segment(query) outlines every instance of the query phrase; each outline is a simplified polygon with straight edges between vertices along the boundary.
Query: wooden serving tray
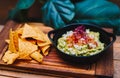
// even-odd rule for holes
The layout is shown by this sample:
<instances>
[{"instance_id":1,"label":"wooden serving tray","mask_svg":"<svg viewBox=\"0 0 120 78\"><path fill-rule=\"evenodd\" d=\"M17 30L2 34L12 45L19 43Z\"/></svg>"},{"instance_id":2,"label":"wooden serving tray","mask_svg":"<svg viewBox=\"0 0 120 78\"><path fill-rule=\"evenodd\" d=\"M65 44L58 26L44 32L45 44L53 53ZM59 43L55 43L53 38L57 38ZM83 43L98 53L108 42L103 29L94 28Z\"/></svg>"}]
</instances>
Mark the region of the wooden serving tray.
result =
<instances>
[{"instance_id":1,"label":"wooden serving tray","mask_svg":"<svg viewBox=\"0 0 120 78\"><path fill-rule=\"evenodd\" d=\"M60 76L67 77L65 76L72 77L84 77L89 78L93 77L93 78L98 76L103 77L113 77L113 47L111 46L107 53L99 60L95 63L94 64L82 65L75 64L69 63L60 58L58 54L57 56L56 50L53 46L51 49L51 51L48 56L45 57L42 64L40 64L34 61L16 61L14 64L10 65L5 64L1 59L3 55L6 50L8 45L6 44L5 39L9 38L8 37L9 29L11 28L15 29L19 27L21 25L17 23L16 23L13 21L8 21L4 27L0 34L0 69L4 69L8 70L24 72L30 73L43 74L47 75L50 74L48 75Z\"/></svg>"}]
</instances>

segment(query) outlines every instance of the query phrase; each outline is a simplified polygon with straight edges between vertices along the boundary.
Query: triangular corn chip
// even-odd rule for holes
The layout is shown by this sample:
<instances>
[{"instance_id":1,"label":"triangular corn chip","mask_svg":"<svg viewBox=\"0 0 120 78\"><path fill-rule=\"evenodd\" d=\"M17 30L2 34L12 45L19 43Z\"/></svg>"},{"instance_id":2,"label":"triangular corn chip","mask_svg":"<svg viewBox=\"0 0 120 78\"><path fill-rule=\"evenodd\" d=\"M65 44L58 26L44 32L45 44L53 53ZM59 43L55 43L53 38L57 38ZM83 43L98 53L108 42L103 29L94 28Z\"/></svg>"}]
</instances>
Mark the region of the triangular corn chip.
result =
<instances>
[{"instance_id":1,"label":"triangular corn chip","mask_svg":"<svg viewBox=\"0 0 120 78\"><path fill-rule=\"evenodd\" d=\"M48 53L50 49L50 45L46 45L46 46L41 47L41 52L42 50L43 55L46 55L44 56L48 55Z\"/></svg>"},{"instance_id":2,"label":"triangular corn chip","mask_svg":"<svg viewBox=\"0 0 120 78\"><path fill-rule=\"evenodd\" d=\"M34 30L32 27L27 24L25 24L23 29L22 38L32 38L37 40L44 41L43 35L42 35Z\"/></svg>"},{"instance_id":3,"label":"triangular corn chip","mask_svg":"<svg viewBox=\"0 0 120 78\"><path fill-rule=\"evenodd\" d=\"M45 42L42 42L38 40L37 42L38 46L42 47L48 45L52 44L51 43L51 42L47 36L47 34L44 36Z\"/></svg>"},{"instance_id":4,"label":"triangular corn chip","mask_svg":"<svg viewBox=\"0 0 120 78\"><path fill-rule=\"evenodd\" d=\"M24 24L22 27L20 26L22 28L18 28L14 31L13 32L11 28L10 30L9 37L9 39L5 40L8 44L9 45L8 49L5 53L2 59L5 63L9 64L13 64L15 60L19 59L19 60L23 59L22 60L26 61L34 59L35 60L39 62L40 64L43 60L43 56L44 56L48 55L48 51L49 53L51 43L48 37L46 36L48 35L43 32L44 29L42 28L45 28L47 32L48 30L43 26L43 24L41 24L42 26L41 27L35 26L32 25L32 26L28 24Z\"/></svg>"},{"instance_id":5,"label":"triangular corn chip","mask_svg":"<svg viewBox=\"0 0 120 78\"><path fill-rule=\"evenodd\" d=\"M19 53L19 57L16 59L28 60L32 60L31 56L30 58L30 53L24 52L17 52ZM32 53L32 52L31 51L31 53Z\"/></svg>"},{"instance_id":6,"label":"triangular corn chip","mask_svg":"<svg viewBox=\"0 0 120 78\"><path fill-rule=\"evenodd\" d=\"M31 59L32 58L37 61L41 63L43 59L42 53L41 55L39 51L40 50L36 51L33 51L35 52L31 53L30 57L31 55Z\"/></svg>"},{"instance_id":7,"label":"triangular corn chip","mask_svg":"<svg viewBox=\"0 0 120 78\"><path fill-rule=\"evenodd\" d=\"M10 50L12 52L17 52L15 46L14 41L14 37L13 39L14 35L14 30L13 32L11 28L10 30L10 34L9 35L10 40L9 45L9 49L7 50Z\"/></svg>"},{"instance_id":8,"label":"triangular corn chip","mask_svg":"<svg viewBox=\"0 0 120 78\"><path fill-rule=\"evenodd\" d=\"M8 50L9 51L6 51L2 59L2 60L8 64L13 64L13 63L19 56L19 54L18 53L14 53Z\"/></svg>"},{"instance_id":9,"label":"triangular corn chip","mask_svg":"<svg viewBox=\"0 0 120 78\"><path fill-rule=\"evenodd\" d=\"M16 32L21 35L23 32L23 28L20 28L15 31Z\"/></svg>"},{"instance_id":10,"label":"triangular corn chip","mask_svg":"<svg viewBox=\"0 0 120 78\"><path fill-rule=\"evenodd\" d=\"M19 39L19 52L20 54L19 59L28 59L26 58L30 59L29 56L30 54L38 49L38 46L34 44L33 44L30 42L24 39L23 41L23 39Z\"/></svg>"},{"instance_id":11,"label":"triangular corn chip","mask_svg":"<svg viewBox=\"0 0 120 78\"><path fill-rule=\"evenodd\" d=\"M18 32L15 31L13 35L14 44L16 49L17 52L18 50L18 38L19 40Z\"/></svg>"},{"instance_id":12,"label":"triangular corn chip","mask_svg":"<svg viewBox=\"0 0 120 78\"><path fill-rule=\"evenodd\" d=\"M27 23L34 28L39 29L39 32L41 29L42 32L47 33L52 30L53 30L53 28L45 25L44 23Z\"/></svg>"},{"instance_id":13,"label":"triangular corn chip","mask_svg":"<svg viewBox=\"0 0 120 78\"><path fill-rule=\"evenodd\" d=\"M36 42L38 42L34 39L29 38L25 39L29 42L31 42L31 43L36 45Z\"/></svg>"}]
</instances>

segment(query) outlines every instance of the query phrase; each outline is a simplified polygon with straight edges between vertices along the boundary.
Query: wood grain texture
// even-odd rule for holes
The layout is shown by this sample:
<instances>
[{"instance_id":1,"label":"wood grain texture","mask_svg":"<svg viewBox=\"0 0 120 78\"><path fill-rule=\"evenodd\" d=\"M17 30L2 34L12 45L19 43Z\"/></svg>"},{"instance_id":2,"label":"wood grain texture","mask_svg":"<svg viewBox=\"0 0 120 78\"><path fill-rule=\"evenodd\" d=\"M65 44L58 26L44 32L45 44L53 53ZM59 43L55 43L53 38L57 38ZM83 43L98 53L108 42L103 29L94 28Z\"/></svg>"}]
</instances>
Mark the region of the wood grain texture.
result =
<instances>
[{"instance_id":1,"label":"wood grain texture","mask_svg":"<svg viewBox=\"0 0 120 78\"><path fill-rule=\"evenodd\" d=\"M5 64L1 59L0 61L0 66L6 66L1 69L3 69L15 71L25 72L34 73L38 74L43 73L43 74L46 73L54 75L66 76L73 77L83 77L83 76L87 78L92 77L101 76L112 77L113 75L113 50L112 46L108 51L107 54L103 55L105 56L101 58L97 63L85 65L72 64L67 62L60 58L58 54L56 53L56 49L53 47L51 47L51 51L48 56L45 57L42 64L36 63L38 62L31 60L33 61L20 61L20 60L15 62L14 64L10 65ZM13 21L9 21L9 23L8 21L1 32L0 37L1 42L0 40L0 58L2 58L3 55L7 48L7 45L4 40L8 38L9 29L11 28L15 29L19 27L21 24L16 23Z\"/></svg>"},{"instance_id":2,"label":"wood grain texture","mask_svg":"<svg viewBox=\"0 0 120 78\"><path fill-rule=\"evenodd\" d=\"M112 77L113 75L114 70L113 67L113 47L112 45L108 51L107 49L107 53L103 56L101 60L97 62L96 69L96 74L100 76L103 74L105 75L103 76L107 76ZM111 63L111 61L112 61L112 62ZM101 66L101 64L102 64L102 65Z\"/></svg>"}]
</instances>

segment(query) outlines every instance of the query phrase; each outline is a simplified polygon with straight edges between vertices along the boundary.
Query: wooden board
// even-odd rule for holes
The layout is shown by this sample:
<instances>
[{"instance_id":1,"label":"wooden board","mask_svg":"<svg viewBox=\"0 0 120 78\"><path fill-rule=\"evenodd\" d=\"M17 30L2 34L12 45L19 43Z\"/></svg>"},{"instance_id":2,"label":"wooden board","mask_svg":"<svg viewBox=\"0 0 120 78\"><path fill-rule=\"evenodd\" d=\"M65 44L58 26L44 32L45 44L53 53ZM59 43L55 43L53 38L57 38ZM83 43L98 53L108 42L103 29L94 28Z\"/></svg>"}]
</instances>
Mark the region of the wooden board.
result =
<instances>
[{"instance_id":1,"label":"wooden board","mask_svg":"<svg viewBox=\"0 0 120 78\"><path fill-rule=\"evenodd\" d=\"M10 70L14 71L18 71L31 73L42 74L46 74L47 72L47 76L49 74L59 76L65 76L80 77L84 77L89 78L98 76L113 77L113 47L111 46L107 53L98 61L96 63L87 65L83 65L71 64L67 62L62 59L57 55L56 50L53 46L51 49L51 51L48 56L45 57L43 63L41 64L36 63L38 62L32 61L18 61L11 65L8 65L4 63L1 59L3 55L7 48L7 44L5 43L5 39L9 38L8 37L9 29L11 28L15 29L19 27L21 24L16 23L13 21L8 21L4 27L0 34L0 65L5 67L1 68L2 69Z\"/></svg>"}]
</instances>

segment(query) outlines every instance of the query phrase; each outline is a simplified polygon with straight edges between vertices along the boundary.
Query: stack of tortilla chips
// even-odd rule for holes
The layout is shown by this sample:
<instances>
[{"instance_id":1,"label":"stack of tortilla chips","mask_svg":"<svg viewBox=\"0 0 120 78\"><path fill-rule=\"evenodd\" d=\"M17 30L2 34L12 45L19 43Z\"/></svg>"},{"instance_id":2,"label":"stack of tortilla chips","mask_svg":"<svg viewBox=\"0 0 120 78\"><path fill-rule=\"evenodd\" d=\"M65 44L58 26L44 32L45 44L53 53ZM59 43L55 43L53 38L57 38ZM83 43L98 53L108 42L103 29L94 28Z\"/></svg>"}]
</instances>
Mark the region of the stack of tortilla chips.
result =
<instances>
[{"instance_id":1,"label":"stack of tortilla chips","mask_svg":"<svg viewBox=\"0 0 120 78\"><path fill-rule=\"evenodd\" d=\"M19 59L26 60L31 60L33 59L41 63L43 61L43 57L47 55L48 55L50 48L51 43L48 38L47 36L48 35L44 33L37 28L35 28L27 24L24 24L23 27L19 28L14 31L11 30L13 29L10 29L9 38L10 39L5 41L9 44L8 49L5 53L2 59L5 63L9 64L13 64L15 61L15 60Z\"/></svg>"}]
</instances>

